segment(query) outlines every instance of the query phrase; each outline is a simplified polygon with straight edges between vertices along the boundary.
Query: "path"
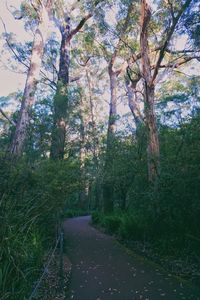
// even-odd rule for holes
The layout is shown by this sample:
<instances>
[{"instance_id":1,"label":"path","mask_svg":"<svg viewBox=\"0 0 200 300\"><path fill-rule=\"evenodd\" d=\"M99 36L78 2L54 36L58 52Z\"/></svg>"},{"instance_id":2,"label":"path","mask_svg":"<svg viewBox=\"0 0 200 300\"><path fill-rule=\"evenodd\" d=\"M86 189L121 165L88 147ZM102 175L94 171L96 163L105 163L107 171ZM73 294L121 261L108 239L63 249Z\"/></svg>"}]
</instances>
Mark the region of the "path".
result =
<instances>
[{"instance_id":1,"label":"path","mask_svg":"<svg viewBox=\"0 0 200 300\"><path fill-rule=\"evenodd\" d=\"M164 299L168 300L191 299L200 300L200 297L196 296L175 280L170 274L166 274L151 266L146 262L133 255L129 255L125 250L123 246L116 242L114 238L100 232L89 225L90 217L86 216L66 220L64 226L68 255L72 263L72 275L70 291L70 299L79 300L105 300L109 299L124 300L135 300L139 299L150 300L160 300Z\"/></svg>"}]
</instances>

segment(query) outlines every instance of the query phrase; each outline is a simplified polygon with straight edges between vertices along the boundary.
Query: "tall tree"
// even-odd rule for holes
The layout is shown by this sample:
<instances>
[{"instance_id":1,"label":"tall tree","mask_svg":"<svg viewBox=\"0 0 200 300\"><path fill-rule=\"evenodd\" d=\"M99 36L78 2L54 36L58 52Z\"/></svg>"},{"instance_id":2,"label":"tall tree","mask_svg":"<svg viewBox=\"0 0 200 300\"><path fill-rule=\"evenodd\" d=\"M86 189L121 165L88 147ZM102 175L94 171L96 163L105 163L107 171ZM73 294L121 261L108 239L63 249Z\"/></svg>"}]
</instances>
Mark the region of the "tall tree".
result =
<instances>
[{"instance_id":1,"label":"tall tree","mask_svg":"<svg viewBox=\"0 0 200 300\"><path fill-rule=\"evenodd\" d=\"M28 70L24 92L23 96L20 110L15 131L11 141L10 150L10 154L14 157L22 155L23 151L24 144L27 137L27 132L30 121L30 117L31 109L35 102L35 93L38 81L41 66L45 43L47 36L48 31L49 17L52 6L52 0L45 0L35 3L35 7L32 2L33 7L37 14L37 20L38 24L35 31L30 62L30 65Z\"/></svg>"},{"instance_id":2,"label":"tall tree","mask_svg":"<svg viewBox=\"0 0 200 300\"><path fill-rule=\"evenodd\" d=\"M144 81L144 92L145 110L146 122L148 133L148 146L147 150L148 156L148 172L150 181L154 181L158 175L159 171L159 144L154 105L154 100L155 86L153 81L152 83L151 67L149 55L148 35L148 31L151 15L151 10L147 0L141 0L141 32L140 36L141 58L141 65L142 73Z\"/></svg>"},{"instance_id":3,"label":"tall tree","mask_svg":"<svg viewBox=\"0 0 200 300\"><path fill-rule=\"evenodd\" d=\"M108 66L108 71L110 82L110 104L108 124L107 137L107 143L105 163L104 174L105 172L104 178L105 177L103 188L104 208L104 212L108 213L112 212L113 208L113 199L114 193L113 184L108 174L111 169L112 169L114 152L115 138L116 125L117 117L117 78L126 68L126 64L123 64L122 67L116 70L114 65L118 56L122 42L127 32L127 29L129 25L133 9L133 3L131 2L128 7L126 16L118 38L118 41L114 51L111 56Z\"/></svg>"},{"instance_id":4,"label":"tall tree","mask_svg":"<svg viewBox=\"0 0 200 300\"><path fill-rule=\"evenodd\" d=\"M52 134L51 152L50 155L52 159L63 159L64 155L64 151L66 131L66 124L68 101L68 92L69 78L70 56L70 47L71 41L76 34L81 30L87 21L87 20L91 18L93 14L91 13L86 14L74 29L71 28L71 18L70 13L76 8L72 5L71 11L64 11L64 21L60 25L61 38L60 57L59 69L58 76L58 80L56 94L54 98L54 122ZM99 1L96 1L96 6Z\"/></svg>"},{"instance_id":5,"label":"tall tree","mask_svg":"<svg viewBox=\"0 0 200 300\"><path fill-rule=\"evenodd\" d=\"M186 0L185 2L178 11L175 11L171 3L167 2L170 7L171 15L172 19L169 27L167 28L164 40L162 41L162 45L158 47L158 55L157 60L154 66L151 63L151 59L149 47L149 30L151 18L151 8L148 0L141 0L141 23L140 40L141 62L141 69L144 85L144 91L145 113L146 123L148 138L147 154L148 156L148 171L149 181L155 183L159 175L160 163L160 155L158 135L157 127L156 123L155 106L155 83L159 70L162 66L161 64L167 51L169 51L168 47L177 25L181 17L190 4L192 0Z\"/></svg>"}]
</instances>

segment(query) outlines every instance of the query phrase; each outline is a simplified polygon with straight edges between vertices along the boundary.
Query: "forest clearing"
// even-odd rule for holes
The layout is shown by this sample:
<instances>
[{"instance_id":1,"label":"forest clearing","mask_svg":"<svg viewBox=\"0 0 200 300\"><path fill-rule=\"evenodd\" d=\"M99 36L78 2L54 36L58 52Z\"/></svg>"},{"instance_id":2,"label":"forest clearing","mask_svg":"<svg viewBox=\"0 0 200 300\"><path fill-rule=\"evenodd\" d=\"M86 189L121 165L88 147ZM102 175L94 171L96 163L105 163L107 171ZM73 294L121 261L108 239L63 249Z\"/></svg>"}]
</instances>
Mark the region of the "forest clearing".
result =
<instances>
[{"instance_id":1,"label":"forest clearing","mask_svg":"<svg viewBox=\"0 0 200 300\"><path fill-rule=\"evenodd\" d=\"M200 25L199 2L194 0L26 0L2 0L0 4L0 220L0 300L65 299L84 300L191 299L200 300L200 92Z\"/></svg>"}]
</instances>

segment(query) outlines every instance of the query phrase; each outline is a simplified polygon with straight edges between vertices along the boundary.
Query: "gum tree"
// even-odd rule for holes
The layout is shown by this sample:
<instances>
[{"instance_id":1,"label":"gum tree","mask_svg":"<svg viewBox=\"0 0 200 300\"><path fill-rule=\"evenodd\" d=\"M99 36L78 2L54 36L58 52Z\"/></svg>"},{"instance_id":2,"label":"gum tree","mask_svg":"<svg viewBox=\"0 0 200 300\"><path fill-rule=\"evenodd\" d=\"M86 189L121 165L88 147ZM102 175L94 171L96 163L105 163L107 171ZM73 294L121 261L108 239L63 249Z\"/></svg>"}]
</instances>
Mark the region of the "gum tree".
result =
<instances>
[{"instance_id":1,"label":"gum tree","mask_svg":"<svg viewBox=\"0 0 200 300\"><path fill-rule=\"evenodd\" d=\"M24 146L27 136L28 127L30 122L30 115L31 109L35 102L35 94L38 82L39 76L44 50L45 42L47 37L49 20L49 16L51 11L52 5L52 0L41 1L35 1L35 3L32 3L32 7L26 6L25 8L33 10L37 21L37 26L34 34L34 38L32 47L32 51L30 60L30 64L28 68L27 76L24 91L20 110L14 134L11 143L9 151L12 157L18 157L22 155Z\"/></svg>"}]
</instances>

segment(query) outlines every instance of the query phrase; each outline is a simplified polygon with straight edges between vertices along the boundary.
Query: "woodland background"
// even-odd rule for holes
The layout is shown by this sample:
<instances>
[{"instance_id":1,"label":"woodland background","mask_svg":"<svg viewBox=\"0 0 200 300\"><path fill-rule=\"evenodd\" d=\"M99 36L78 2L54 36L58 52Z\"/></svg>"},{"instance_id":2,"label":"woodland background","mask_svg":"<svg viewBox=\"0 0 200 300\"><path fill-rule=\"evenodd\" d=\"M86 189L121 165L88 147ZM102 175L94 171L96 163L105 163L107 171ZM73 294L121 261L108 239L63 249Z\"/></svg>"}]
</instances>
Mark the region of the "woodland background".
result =
<instances>
[{"instance_id":1,"label":"woodland background","mask_svg":"<svg viewBox=\"0 0 200 300\"><path fill-rule=\"evenodd\" d=\"M157 255L174 268L174 272L191 279L195 282L199 282L200 216L200 135L199 92L199 3L194 0L157 0L153 2L121 0L113 1L93 0L81 1L26 0L18 7L7 3L7 8L18 26L19 22L29 36L25 41L7 29L6 19L1 18L3 32L1 38L1 68L8 68L15 73L17 82L19 73L23 73L26 78L24 89L0 97L1 108L0 113L0 216L1 220L0 241L0 295L1 299L24 299L29 295L35 281L39 276L45 252L51 246L55 236L55 227L60 218L93 212L93 222L104 228L141 251Z\"/></svg>"}]
</instances>

